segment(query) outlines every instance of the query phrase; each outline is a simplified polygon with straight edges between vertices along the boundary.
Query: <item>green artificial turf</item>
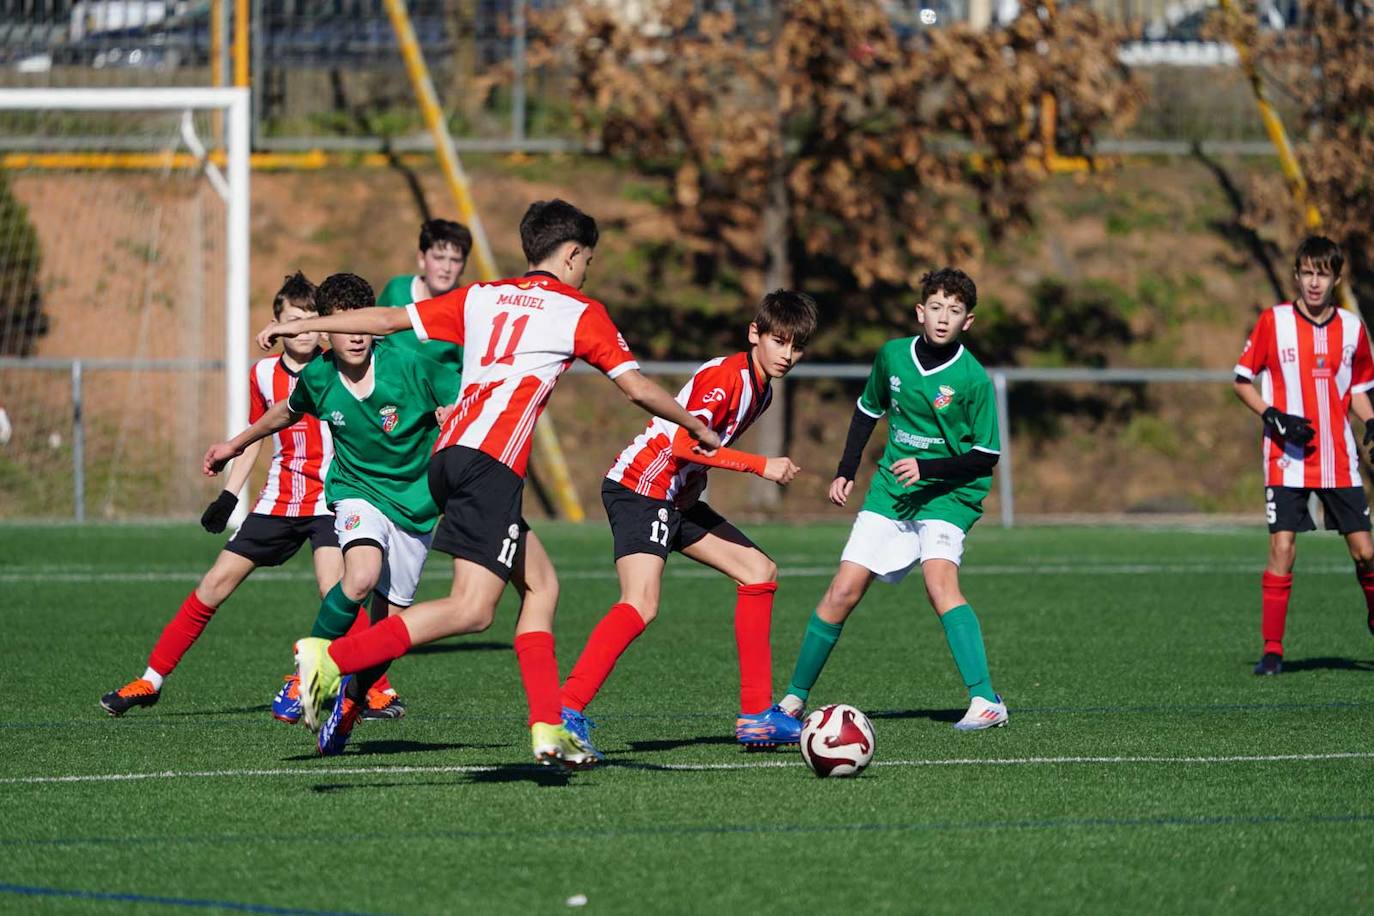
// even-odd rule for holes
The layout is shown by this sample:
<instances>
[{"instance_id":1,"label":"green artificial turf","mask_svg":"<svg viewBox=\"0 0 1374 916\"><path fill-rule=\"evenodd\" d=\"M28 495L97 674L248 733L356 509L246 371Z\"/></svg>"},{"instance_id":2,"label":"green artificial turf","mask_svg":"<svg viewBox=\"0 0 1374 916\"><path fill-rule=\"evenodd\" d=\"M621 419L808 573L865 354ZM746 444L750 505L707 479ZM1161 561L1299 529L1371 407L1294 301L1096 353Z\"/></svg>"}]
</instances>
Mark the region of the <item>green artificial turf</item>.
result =
<instances>
[{"instance_id":1,"label":"green artificial turf","mask_svg":"<svg viewBox=\"0 0 1374 916\"><path fill-rule=\"evenodd\" d=\"M291 665L290 640L307 632L317 601L307 557L250 579L222 609L165 687L159 705L112 720L97 707L99 695L140 674L157 633L212 560L221 542L189 526L79 527L0 526L1 659L10 687L0 720L0 910L34 912L294 911L531 913L1180 912L1310 913L1374 908L1374 643L1341 540L1324 534L1301 538L1284 676L1255 679L1263 531L974 529L962 583L984 626L994 684L1011 706L1011 727L967 736L951 730L967 700L919 581L874 588L848 625L811 701L851 703L871 715L878 736L875 764L856 780L816 780L794 750L746 754L732 740L737 691L730 583L677 556L671 561L659 618L629 651L589 711L609 765L569 776L531 766L508 599L491 631L421 649L391 669L411 712L403 721L360 723L344 756L318 760L309 733L271 720L266 705ZM774 684L784 688L806 620L835 566L848 526L745 526L783 568L774 621ZM564 580L556 638L563 672L617 594L605 525L539 527ZM444 558L432 556L421 598L447 590ZM148 779L39 781L97 774L155 774Z\"/></svg>"}]
</instances>

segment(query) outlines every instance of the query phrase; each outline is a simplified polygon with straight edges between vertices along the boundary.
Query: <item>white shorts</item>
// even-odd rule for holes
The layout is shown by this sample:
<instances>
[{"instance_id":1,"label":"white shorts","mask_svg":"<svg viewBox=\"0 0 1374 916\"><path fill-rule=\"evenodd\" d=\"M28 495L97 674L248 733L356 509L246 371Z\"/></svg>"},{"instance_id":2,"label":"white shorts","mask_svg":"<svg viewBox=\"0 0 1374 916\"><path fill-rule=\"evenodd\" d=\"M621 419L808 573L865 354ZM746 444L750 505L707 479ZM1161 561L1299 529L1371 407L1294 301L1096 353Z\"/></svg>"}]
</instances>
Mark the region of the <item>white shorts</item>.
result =
<instances>
[{"instance_id":1,"label":"white shorts","mask_svg":"<svg viewBox=\"0 0 1374 916\"><path fill-rule=\"evenodd\" d=\"M352 543L369 540L379 546L383 553L382 569L375 590L395 606L408 607L413 603L422 569L432 540L432 533L417 535L400 528L370 503L362 499L346 498L337 501L334 507L335 526L340 548L346 553Z\"/></svg>"},{"instance_id":2,"label":"white shorts","mask_svg":"<svg viewBox=\"0 0 1374 916\"><path fill-rule=\"evenodd\" d=\"M935 559L947 560L959 566L962 557L965 532L954 524L939 520L895 520L870 511L860 511L857 516L841 558L870 570L883 582L898 583L919 563Z\"/></svg>"}]
</instances>

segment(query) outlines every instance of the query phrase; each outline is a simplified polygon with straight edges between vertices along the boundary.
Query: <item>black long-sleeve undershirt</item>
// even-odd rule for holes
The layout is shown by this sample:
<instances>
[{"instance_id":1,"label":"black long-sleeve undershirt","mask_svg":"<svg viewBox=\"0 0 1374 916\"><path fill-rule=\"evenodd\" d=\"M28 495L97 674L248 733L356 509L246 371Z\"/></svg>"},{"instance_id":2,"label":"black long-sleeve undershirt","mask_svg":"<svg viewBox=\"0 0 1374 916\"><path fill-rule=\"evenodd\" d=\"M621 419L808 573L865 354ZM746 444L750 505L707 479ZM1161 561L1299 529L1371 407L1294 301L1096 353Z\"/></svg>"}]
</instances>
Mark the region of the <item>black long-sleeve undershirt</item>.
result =
<instances>
[{"instance_id":1,"label":"black long-sleeve undershirt","mask_svg":"<svg viewBox=\"0 0 1374 916\"><path fill-rule=\"evenodd\" d=\"M954 457L917 459L918 468L923 479L979 478L990 473L998 462L999 456L994 453L974 449ZM849 428L843 453L834 476L854 481L862 458L862 453L879 421L856 406Z\"/></svg>"}]
</instances>

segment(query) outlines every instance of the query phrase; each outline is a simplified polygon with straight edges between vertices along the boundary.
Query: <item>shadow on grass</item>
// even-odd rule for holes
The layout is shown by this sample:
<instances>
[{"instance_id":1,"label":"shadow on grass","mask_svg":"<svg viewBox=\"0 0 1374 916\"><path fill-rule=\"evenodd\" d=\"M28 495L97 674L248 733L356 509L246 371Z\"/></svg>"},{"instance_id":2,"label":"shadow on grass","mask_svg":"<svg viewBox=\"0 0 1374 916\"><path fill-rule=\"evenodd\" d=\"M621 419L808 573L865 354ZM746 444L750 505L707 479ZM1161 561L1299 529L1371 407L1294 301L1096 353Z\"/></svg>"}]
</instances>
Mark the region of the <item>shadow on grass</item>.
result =
<instances>
[{"instance_id":1,"label":"shadow on grass","mask_svg":"<svg viewBox=\"0 0 1374 916\"><path fill-rule=\"evenodd\" d=\"M939 722L956 723L964 716L965 710L933 709L911 709L909 710L885 710L867 714L869 719L880 720L924 719Z\"/></svg>"},{"instance_id":2,"label":"shadow on grass","mask_svg":"<svg viewBox=\"0 0 1374 916\"><path fill-rule=\"evenodd\" d=\"M736 743L736 739L729 736L714 735L671 739L628 742L627 749L633 752L647 752L651 753L675 750L681 748L714 745L732 745Z\"/></svg>"},{"instance_id":3,"label":"shadow on grass","mask_svg":"<svg viewBox=\"0 0 1374 916\"><path fill-rule=\"evenodd\" d=\"M203 709L184 711L167 712L162 714L167 717L193 717L237 715L253 713L270 713L270 704L260 704L252 706L233 707L210 710Z\"/></svg>"},{"instance_id":4,"label":"shadow on grass","mask_svg":"<svg viewBox=\"0 0 1374 916\"><path fill-rule=\"evenodd\" d=\"M1320 670L1345 671L1374 672L1374 662L1346 657L1325 656L1290 660L1286 658L1283 663L1283 674ZM1253 666L1253 662L1249 662L1248 666Z\"/></svg>"},{"instance_id":5,"label":"shadow on grass","mask_svg":"<svg viewBox=\"0 0 1374 916\"><path fill-rule=\"evenodd\" d=\"M493 641L453 640L431 643L411 648L406 654L411 655L441 654L457 652L492 651L513 650L512 643Z\"/></svg>"},{"instance_id":6,"label":"shadow on grass","mask_svg":"<svg viewBox=\"0 0 1374 916\"><path fill-rule=\"evenodd\" d=\"M451 778L410 781L373 781L350 783L319 783L311 786L311 791L320 794L338 793L353 790L374 790L384 788L439 787L450 788L466 785L491 784L532 783L540 787L562 788L572 785L571 772L562 769L522 763L500 765L490 769L475 772L455 773Z\"/></svg>"},{"instance_id":7,"label":"shadow on grass","mask_svg":"<svg viewBox=\"0 0 1374 916\"><path fill-rule=\"evenodd\" d=\"M505 744L472 744L425 742L406 740L384 740L380 741L359 741L350 743L349 758L382 756L456 750L483 750L509 747ZM320 754L313 752L282 758L288 762L320 760Z\"/></svg>"}]
</instances>

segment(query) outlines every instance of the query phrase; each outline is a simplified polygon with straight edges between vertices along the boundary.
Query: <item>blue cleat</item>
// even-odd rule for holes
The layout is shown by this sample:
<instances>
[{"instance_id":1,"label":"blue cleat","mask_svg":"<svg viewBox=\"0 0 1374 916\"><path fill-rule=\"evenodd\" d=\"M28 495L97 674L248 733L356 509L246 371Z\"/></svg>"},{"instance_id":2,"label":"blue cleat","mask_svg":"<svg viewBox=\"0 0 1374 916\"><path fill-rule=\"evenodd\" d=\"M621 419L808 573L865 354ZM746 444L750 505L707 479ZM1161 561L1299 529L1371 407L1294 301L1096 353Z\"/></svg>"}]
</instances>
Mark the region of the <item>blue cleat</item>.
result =
<instances>
[{"instance_id":1,"label":"blue cleat","mask_svg":"<svg viewBox=\"0 0 1374 916\"><path fill-rule=\"evenodd\" d=\"M288 724L296 724L302 716L302 709L299 690L299 679L294 673L285 677L285 682L282 687L274 697L271 704L271 710L273 717Z\"/></svg>"},{"instance_id":2,"label":"blue cleat","mask_svg":"<svg viewBox=\"0 0 1374 916\"><path fill-rule=\"evenodd\" d=\"M567 707L561 707L562 722L567 731L581 744L580 751L589 754L597 761L601 761L605 759L603 754L590 742L589 731L597 725L582 713Z\"/></svg>"},{"instance_id":3,"label":"blue cleat","mask_svg":"<svg viewBox=\"0 0 1374 916\"><path fill-rule=\"evenodd\" d=\"M736 738L739 743L750 748L762 748L799 743L802 724L800 720L788 714L777 704L760 713L739 715L736 721Z\"/></svg>"},{"instance_id":4,"label":"blue cleat","mask_svg":"<svg viewBox=\"0 0 1374 916\"><path fill-rule=\"evenodd\" d=\"M321 756L334 756L342 754L352 730L358 719L361 711L360 705L346 695L346 689L351 679L351 675L346 675L340 681L339 690L330 713L322 724L317 739L317 750Z\"/></svg>"}]
</instances>

